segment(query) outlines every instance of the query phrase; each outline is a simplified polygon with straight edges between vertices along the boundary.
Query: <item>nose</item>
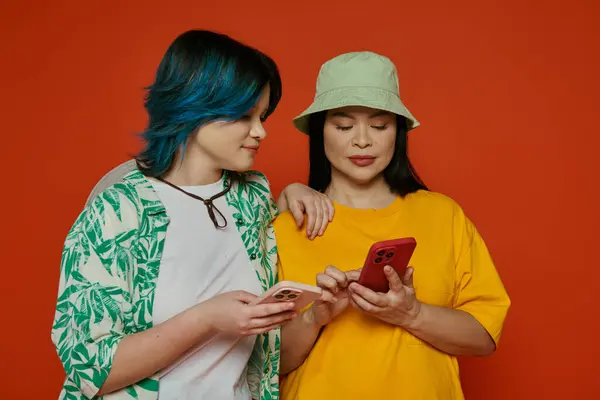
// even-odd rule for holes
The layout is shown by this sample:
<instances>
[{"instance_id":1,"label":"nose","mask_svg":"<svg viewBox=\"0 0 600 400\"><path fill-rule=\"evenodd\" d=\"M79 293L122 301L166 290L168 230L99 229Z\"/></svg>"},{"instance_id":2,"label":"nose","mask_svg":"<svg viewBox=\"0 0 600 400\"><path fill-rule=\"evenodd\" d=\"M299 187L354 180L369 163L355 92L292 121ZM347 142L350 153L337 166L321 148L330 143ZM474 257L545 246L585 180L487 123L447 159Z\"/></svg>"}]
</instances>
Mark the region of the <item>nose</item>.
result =
<instances>
[{"instance_id":1,"label":"nose","mask_svg":"<svg viewBox=\"0 0 600 400\"><path fill-rule=\"evenodd\" d=\"M372 142L369 130L368 124L360 123L355 131L355 135L354 135L352 144L357 147L363 149L371 146Z\"/></svg>"},{"instance_id":2,"label":"nose","mask_svg":"<svg viewBox=\"0 0 600 400\"><path fill-rule=\"evenodd\" d=\"M267 133L263 126L262 122L260 120L252 124L252 126L250 132L250 136L255 139L259 141L262 141L267 135Z\"/></svg>"}]
</instances>

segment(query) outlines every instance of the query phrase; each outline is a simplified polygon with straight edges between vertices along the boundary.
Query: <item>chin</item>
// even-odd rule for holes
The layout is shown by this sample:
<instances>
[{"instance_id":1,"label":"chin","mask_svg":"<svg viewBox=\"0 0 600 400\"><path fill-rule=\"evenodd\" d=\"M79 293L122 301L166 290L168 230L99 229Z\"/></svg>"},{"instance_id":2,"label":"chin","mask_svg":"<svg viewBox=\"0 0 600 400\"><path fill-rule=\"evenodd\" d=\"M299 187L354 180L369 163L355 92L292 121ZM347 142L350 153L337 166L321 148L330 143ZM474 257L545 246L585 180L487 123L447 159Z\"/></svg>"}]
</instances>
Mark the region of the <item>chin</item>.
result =
<instances>
[{"instance_id":1,"label":"chin","mask_svg":"<svg viewBox=\"0 0 600 400\"><path fill-rule=\"evenodd\" d=\"M374 170L368 170L364 168L358 171L354 170L355 171L348 171L346 174L350 179L357 184L362 185L368 184L380 176L382 172L372 171Z\"/></svg>"},{"instance_id":2,"label":"chin","mask_svg":"<svg viewBox=\"0 0 600 400\"><path fill-rule=\"evenodd\" d=\"M254 160L252 159L250 160L233 160L226 169L233 171L240 172L245 172L251 169L254 164Z\"/></svg>"},{"instance_id":3,"label":"chin","mask_svg":"<svg viewBox=\"0 0 600 400\"><path fill-rule=\"evenodd\" d=\"M363 178L359 178L351 176L350 177L351 179L355 184L360 185L367 185L374 181L375 179L375 177Z\"/></svg>"}]
</instances>

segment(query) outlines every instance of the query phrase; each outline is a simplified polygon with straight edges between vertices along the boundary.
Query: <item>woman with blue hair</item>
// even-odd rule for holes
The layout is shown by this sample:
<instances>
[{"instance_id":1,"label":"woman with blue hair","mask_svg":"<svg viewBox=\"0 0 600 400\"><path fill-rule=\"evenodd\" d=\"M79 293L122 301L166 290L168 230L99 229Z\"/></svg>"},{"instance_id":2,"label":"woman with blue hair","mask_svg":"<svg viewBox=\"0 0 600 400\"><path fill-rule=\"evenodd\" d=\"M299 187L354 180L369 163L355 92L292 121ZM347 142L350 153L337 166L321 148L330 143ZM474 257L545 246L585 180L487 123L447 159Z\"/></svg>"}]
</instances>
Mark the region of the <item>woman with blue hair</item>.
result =
<instances>
[{"instance_id":1,"label":"woman with blue hair","mask_svg":"<svg viewBox=\"0 0 600 400\"><path fill-rule=\"evenodd\" d=\"M281 81L276 64L267 55L223 35L207 31L188 31L177 38L165 53L145 102L150 121L143 135L145 146L136 159L137 168L94 198L78 217L67 236L62 256L59 292L51 336L67 374L60 399L104 398L109 399L278 399L280 325L296 316L289 304L249 305L255 298L277 282L276 249L272 222L279 208L297 207L310 213L310 231L322 231L332 210L325 196L299 184L288 186L276 206L264 175L250 169L266 132L262 124L276 108L281 96Z\"/></svg>"}]
</instances>

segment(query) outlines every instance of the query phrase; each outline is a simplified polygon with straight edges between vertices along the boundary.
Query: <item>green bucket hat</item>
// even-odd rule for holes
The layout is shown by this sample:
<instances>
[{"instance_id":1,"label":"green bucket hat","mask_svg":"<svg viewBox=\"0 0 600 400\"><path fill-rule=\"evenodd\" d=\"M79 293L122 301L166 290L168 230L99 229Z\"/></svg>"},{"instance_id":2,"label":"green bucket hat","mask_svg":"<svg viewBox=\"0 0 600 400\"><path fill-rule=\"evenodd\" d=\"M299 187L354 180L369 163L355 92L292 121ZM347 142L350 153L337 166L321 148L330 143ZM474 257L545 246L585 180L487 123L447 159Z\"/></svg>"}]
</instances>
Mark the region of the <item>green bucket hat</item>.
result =
<instances>
[{"instance_id":1,"label":"green bucket hat","mask_svg":"<svg viewBox=\"0 0 600 400\"><path fill-rule=\"evenodd\" d=\"M388 58L372 52L363 51L342 54L324 63L321 68L317 80L315 97L311 106L293 120L294 125L303 133L308 133L308 122L310 115L322 111L348 106L363 106L390 112L403 116L407 119L408 131L420 125L400 99L398 79L396 68L392 61Z\"/></svg>"}]
</instances>

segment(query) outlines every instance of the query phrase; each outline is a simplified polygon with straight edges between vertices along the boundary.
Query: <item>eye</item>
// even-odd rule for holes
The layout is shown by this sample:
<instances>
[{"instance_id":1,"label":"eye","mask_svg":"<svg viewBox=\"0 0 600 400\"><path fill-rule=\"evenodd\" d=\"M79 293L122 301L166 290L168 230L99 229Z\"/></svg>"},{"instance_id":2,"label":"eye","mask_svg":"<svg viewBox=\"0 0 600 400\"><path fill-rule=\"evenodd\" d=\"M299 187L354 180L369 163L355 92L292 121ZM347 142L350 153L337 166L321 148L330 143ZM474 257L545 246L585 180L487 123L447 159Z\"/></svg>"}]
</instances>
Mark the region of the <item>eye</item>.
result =
<instances>
[{"instance_id":1,"label":"eye","mask_svg":"<svg viewBox=\"0 0 600 400\"><path fill-rule=\"evenodd\" d=\"M240 120L242 120L246 121L251 119L253 117L250 115L245 115L241 117Z\"/></svg>"},{"instance_id":2,"label":"eye","mask_svg":"<svg viewBox=\"0 0 600 400\"><path fill-rule=\"evenodd\" d=\"M374 129L382 131L387 129L388 125L386 124L387 125L382 125L372 126Z\"/></svg>"},{"instance_id":3,"label":"eye","mask_svg":"<svg viewBox=\"0 0 600 400\"><path fill-rule=\"evenodd\" d=\"M352 129L353 126L336 126L336 129L342 131L347 131L351 129Z\"/></svg>"}]
</instances>

